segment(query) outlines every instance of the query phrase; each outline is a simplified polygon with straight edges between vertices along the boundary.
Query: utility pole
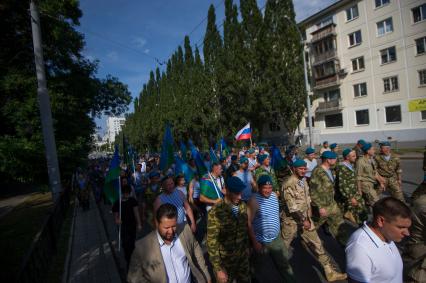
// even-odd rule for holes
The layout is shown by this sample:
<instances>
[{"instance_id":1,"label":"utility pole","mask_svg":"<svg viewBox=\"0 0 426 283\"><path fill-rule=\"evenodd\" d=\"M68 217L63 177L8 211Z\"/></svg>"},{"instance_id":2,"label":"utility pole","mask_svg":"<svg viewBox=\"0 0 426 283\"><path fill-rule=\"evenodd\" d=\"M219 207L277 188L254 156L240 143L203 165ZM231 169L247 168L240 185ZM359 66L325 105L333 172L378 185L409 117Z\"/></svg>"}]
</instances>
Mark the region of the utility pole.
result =
<instances>
[{"instance_id":1,"label":"utility pole","mask_svg":"<svg viewBox=\"0 0 426 283\"><path fill-rule=\"evenodd\" d=\"M306 60L305 57L305 46L303 36L297 24L292 21L289 17L285 16L284 17L290 24L294 25L300 37L300 39L302 46L302 54L304 69L304 76L305 86L307 94L306 99L306 103L308 118L309 139L309 146L312 147L312 115L310 102L309 89L308 77Z\"/></svg>"},{"instance_id":2,"label":"utility pole","mask_svg":"<svg viewBox=\"0 0 426 283\"><path fill-rule=\"evenodd\" d=\"M40 114L42 130L43 135L49 180L49 185L51 189L53 201L56 202L59 198L60 194L62 190L61 185L60 174L57 155L56 146L53 128L52 118L49 95L47 89L46 78L43 55L40 21L39 15L36 4L31 0L30 5L31 22L32 30L34 53L37 79L38 85L37 92L40 110Z\"/></svg>"}]
</instances>

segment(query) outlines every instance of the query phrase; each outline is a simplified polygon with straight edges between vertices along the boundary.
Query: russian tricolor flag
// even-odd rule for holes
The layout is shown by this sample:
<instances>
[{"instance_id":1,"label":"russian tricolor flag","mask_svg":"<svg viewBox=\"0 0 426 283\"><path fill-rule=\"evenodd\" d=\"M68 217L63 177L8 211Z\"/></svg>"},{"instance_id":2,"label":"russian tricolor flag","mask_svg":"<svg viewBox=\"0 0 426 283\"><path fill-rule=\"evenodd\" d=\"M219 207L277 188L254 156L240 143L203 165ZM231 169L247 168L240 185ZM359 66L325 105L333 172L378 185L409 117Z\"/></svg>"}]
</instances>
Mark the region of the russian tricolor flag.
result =
<instances>
[{"instance_id":1,"label":"russian tricolor flag","mask_svg":"<svg viewBox=\"0 0 426 283\"><path fill-rule=\"evenodd\" d=\"M239 131L238 132L235 137L236 140L243 140L250 139L251 137L251 132L250 123L249 123L245 126Z\"/></svg>"}]
</instances>

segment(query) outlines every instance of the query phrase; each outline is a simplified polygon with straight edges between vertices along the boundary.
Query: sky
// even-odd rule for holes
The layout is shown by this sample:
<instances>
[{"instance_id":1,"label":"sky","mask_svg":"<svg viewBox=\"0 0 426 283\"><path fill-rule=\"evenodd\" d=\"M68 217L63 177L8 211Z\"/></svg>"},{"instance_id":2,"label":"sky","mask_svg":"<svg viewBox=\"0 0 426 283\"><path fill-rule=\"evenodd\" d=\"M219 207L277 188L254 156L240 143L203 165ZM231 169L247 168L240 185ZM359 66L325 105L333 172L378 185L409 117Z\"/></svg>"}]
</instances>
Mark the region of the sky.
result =
<instances>
[{"instance_id":1,"label":"sky","mask_svg":"<svg viewBox=\"0 0 426 283\"><path fill-rule=\"evenodd\" d=\"M217 25L222 24L224 17L224 0L135 0L80 0L80 7L83 13L78 30L84 34L86 45L83 53L88 59L99 60L98 77L103 78L109 74L118 77L120 81L127 85L133 98L138 97L143 85L149 78L149 72L157 67L163 68L165 63L179 45L183 45L184 36L189 35L191 43L194 49L196 44L200 46L206 29L208 8L212 3L216 8L216 15ZM300 21L326 7L338 0L293 0L296 14L296 20ZM106 127L105 117L96 120L98 127L102 128L101 136ZM264 7L266 0L257 0L258 7ZM133 102L129 106L129 112L133 112ZM233 0L238 4L239 0Z\"/></svg>"}]
</instances>

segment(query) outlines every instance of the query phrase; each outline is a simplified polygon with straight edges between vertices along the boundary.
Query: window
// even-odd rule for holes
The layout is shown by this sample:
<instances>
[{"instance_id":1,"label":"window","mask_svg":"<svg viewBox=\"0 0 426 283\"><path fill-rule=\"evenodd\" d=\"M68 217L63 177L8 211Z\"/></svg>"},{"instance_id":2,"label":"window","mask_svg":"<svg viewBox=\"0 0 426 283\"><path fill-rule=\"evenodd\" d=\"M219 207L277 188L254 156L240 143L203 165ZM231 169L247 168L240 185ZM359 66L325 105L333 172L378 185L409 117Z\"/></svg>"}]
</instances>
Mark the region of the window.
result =
<instances>
[{"instance_id":1,"label":"window","mask_svg":"<svg viewBox=\"0 0 426 283\"><path fill-rule=\"evenodd\" d=\"M426 86L426 69L422 69L424 70L420 70L418 71L419 75L419 82L420 86Z\"/></svg>"},{"instance_id":2,"label":"window","mask_svg":"<svg viewBox=\"0 0 426 283\"><path fill-rule=\"evenodd\" d=\"M385 93L389 92L398 91L399 89L398 78L397 76L393 76L393 77L384 78L383 80L384 84L384 91Z\"/></svg>"},{"instance_id":3,"label":"window","mask_svg":"<svg viewBox=\"0 0 426 283\"><path fill-rule=\"evenodd\" d=\"M367 96L367 86L365 82L363 83L353 85L354 93L354 97L360 97Z\"/></svg>"},{"instance_id":4,"label":"window","mask_svg":"<svg viewBox=\"0 0 426 283\"><path fill-rule=\"evenodd\" d=\"M361 31L359 30L355 32L348 35L349 41L349 47L350 47L361 44L362 40Z\"/></svg>"},{"instance_id":5,"label":"window","mask_svg":"<svg viewBox=\"0 0 426 283\"><path fill-rule=\"evenodd\" d=\"M353 72L358 71L364 70L365 66L364 63L364 57L363 56L353 59L352 60L352 68Z\"/></svg>"},{"instance_id":6,"label":"window","mask_svg":"<svg viewBox=\"0 0 426 283\"><path fill-rule=\"evenodd\" d=\"M395 46L388 48L380 51L381 60L381 64L391 63L392 62L396 61L396 50Z\"/></svg>"},{"instance_id":7,"label":"window","mask_svg":"<svg viewBox=\"0 0 426 283\"><path fill-rule=\"evenodd\" d=\"M368 125L369 123L369 113L368 109L364 109L366 110L359 110L355 112L356 114L356 124L359 125Z\"/></svg>"},{"instance_id":8,"label":"window","mask_svg":"<svg viewBox=\"0 0 426 283\"><path fill-rule=\"evenodd\" d=\"M377 36L382 36L388 33L393 32L393 25L392 18L388 18L382 21L378 22L377 23Z\"/></svg>"},{"instance_id":9,"label":"window","mask_svg":"<svg viewBox=\"0 0 426 283\"><path fill-rule=\"evenodd\" d=\"M419 54L424 54L426 50L426 37L422 37L424 38L420 38L415 40L416 44L416 52L419 56Z\"/></svg>"},{"instance_id":10,"label":"window","mask_svg":"<svg viewBox=\"0 0 426 283\"><path fill-rule=\"evenodd\" d=\"M333 23L333 16L329 16L323 19L319 22L316 25L318 29L319 29L332 23Z\"/></svg>"},{"instance_id":11,"label":"window","mask_svg":"<svg viewBox=\"0 0 426 283\"><path fill-rule=\"evenodd\" d=\"M308 121L309 121L308 117L305 117L305 124L307 129L309 126ZM315 121L314 117L310 117L312 118L311 122L312 120L312 127L315 127Z\"/></svg>"},{"instance_id":12,"label":"window","mask_svg":"<svg viewBox=\"0 0 426 283\"><path fill-rule=\"evenodd\" d=\"M426 110L422 110L424 111L421 111L421 119L422 121L426 121Z\"/></svg>"},{"instance_id":13,"label":"window","mask_svg":"<svg viewBox=\"0 0 426 283\"><path fill-rule=\"evenodd\" d=\"M390 3L390 0L375 0L375 7L377 8L381 7Z\"/></svg>"},{"instance_id":14,"label":"window","mask_svg":"<svg viewBox=\"0 0 426 283\"><path fill-rule=\"evenodd\" d=\"M402 121L401 116L401 106L399 105L394 105L396 106L391 106L385 107L385 113L386 123L393 123L400 122Z\"/></svg>"},{"instance_id":15,"label":"window","mask_svg":"<svg viewBox=\"0 0 426 283\"><path fill-rule=\"evenodd\" d=\"M340 99L340 89L335 89L327 92L324 92L324 100L325 102L336 101Z\"/></svg>"},{"instance_id":16,"label":"window","mask_svg":"<svg viewBox=\"0 0 426 283\"><path fill-rule=\"evenodd\" d=\"M335 65L334 61L330 61L325 63L314 67L315 69L315 74L316 72L315 78L320 78L329 76L334 75L336 74Z\"/></svg>"},{"instance_id":17,"label":"window","mask_svg":"<svg viewBox=\"0 0 426 283\"><path fill-rule=\"evenodd\" d=\"M419 22L425 19L426 17L426 4L423 4L419 6L412 9L413 19L414 23Z\"/></svg>"},{"instance_id":18,"label":"window","mask_svg":"<svg viewBox=\"0 0 426 283\"><path fill-rule=\"evenodd\" d=\"M358 18L359 14L357 5L351 7L346 10L346 17L347 21L350 21L356 18Z\"/></svg>"},{"instance_id":19,"label":"window","mask_svg":"<svg viewBox=\"0 0 426 283\"><path fill-rule=\"evenodd\" d=\"M326 128L337 127L341 127L343 126L343 122L342 113L337 113L339 114L325 115L325 124Z\"/></svg>"}]
</instances>

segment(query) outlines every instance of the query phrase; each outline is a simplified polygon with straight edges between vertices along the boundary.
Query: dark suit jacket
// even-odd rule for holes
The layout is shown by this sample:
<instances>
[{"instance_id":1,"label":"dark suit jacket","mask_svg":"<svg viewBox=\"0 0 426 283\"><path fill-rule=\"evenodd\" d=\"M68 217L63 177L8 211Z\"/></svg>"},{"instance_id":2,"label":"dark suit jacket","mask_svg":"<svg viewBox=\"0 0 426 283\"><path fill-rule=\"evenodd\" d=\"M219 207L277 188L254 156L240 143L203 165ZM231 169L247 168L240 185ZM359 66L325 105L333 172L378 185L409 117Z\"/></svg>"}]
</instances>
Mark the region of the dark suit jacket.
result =
<instances>
[{"instance_id":1,"label":"dark suit jacket","mask_svg":"<svg viewBox=\"0 0 426 283\"><path fill-rule=\"evenodd\" d=\"M167 275L161 252L156 229L149 234L136 242L134 251L131 258L127 279L129 283L139 283L143 282L160 283L167 283ZM181 242L187 257L193 280L196 282L210 282L211 280L201 248L195 239L188 225L178 225L176 233Z\"/></svg>"}]
</instances>

